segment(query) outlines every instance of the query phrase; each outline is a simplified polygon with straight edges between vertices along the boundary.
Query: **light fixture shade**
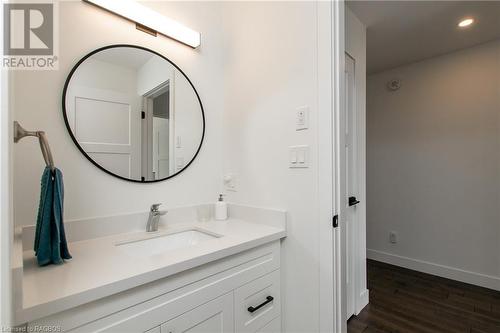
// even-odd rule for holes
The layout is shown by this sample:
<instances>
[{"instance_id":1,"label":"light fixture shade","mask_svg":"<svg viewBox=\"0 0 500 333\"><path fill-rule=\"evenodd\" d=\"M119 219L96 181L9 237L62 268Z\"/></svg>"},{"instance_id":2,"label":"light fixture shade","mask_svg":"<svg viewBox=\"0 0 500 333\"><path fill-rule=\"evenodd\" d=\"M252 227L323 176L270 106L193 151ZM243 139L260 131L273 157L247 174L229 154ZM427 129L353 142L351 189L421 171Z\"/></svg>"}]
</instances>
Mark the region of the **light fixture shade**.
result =
<instances>
[{"instance_id":1,"label":"light fixture shade","mask_svg":"<svg viewBox=\"0 0 500 333\"><path fill-rule=\"evenodd\" d=\"M201 43L201 38L200 33L189 28L175 21L164 16L149 8L144 6L133 0L82 0L89 3L90 3L114 13L153 30L157 31L157 32L194 48L198 47Z\"/></svg>"}]
</instances>

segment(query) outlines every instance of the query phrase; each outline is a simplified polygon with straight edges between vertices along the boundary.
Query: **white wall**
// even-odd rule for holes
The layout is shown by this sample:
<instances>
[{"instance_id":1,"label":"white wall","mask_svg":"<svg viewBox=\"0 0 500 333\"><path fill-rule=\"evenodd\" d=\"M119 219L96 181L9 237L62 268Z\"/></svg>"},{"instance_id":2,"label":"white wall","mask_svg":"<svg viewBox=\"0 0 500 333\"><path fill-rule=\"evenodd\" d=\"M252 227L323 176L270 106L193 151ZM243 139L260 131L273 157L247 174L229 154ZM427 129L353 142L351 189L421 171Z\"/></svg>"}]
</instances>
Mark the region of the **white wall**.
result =
<instances>
[{"instance_id":1,"label":"white wall","mask_svg":"<svg viewBox=\"0 0 500 333\"><path fill-rule=\"evenodd\" d=\"M199 143L202 139L203 131L203 120L200 111L200 106L195 92L192 88L188 81L179 71L175 71L174 76L174 84L173 89L174 93L173 114L174 127L175 153L175 170L181 170L192 159L199 147ZM219 149L223 149L222 145Z\"/></svg>"},{"instance_id":2,"label":"white wall","mask_svg":"<svg viewBox=\"0 0 500 333\"><path fill-rule=\"evenodd\" d=\"M287 209L288 236L283 242L282 270L283 274L283 288L284 332L319 332L319 284L320 270L319 263L318 174L317 153L318 103L317 2L241 2L228 4L226 28L228 42L225 83L224 143L225 149L224 172L237 174L237 192L227 192L230 201L259 206ZM311 149L311 164L309 169L288 169L289 145L308 144ZM310 107L310 129L303 131L295 131L295 120L296 108L305 105Z\"/></svg>"},{"instance_id":3,"label":"white wall","mask_svg":"<svg viewBox=\"0 0 500 333\"><path fill-rule=\"evenodd\" d=\"M170 91L173 96L173 110L170 110L170 117L174 122L174 134L172 137L175 141L174 147L175 151L174 155L175 159L174 163L176 172L184 167L194 156L198 148L203 132L203 120L200 111L200 106L195 92L183 74L159 57L154 57L138 70L138 90L140 95L144 95L164 82L166 78L170 78ZM178 139L180 143L180 147L177 146ZM220 96L225 92L219 91Z\"/></svg>"},{"instance_id":4,"label":"white wall","mask_svg":"<svg viewBox=\"0 0 500 333\"><path fill-rule=\"evenodd\" d=\"M66 195L65 202L65 218L70 219L108 215L147 210L152 203L163 202L166 207L187 205L196 202L216 201L217 186L220 182L221 159L220 136L222 125L221 120L223 109L223 77L222 73L224 54L221 25L217 24L222 18L219 3L167 2L151 2L146 5L203 33L203 43L200 49L194 50L164 37L153 37L137 30L132 23L81 1L60 3L60 65L58 71L13 71L12 102L13 118L19 121L26 129L41 129L47 132L56 164L64 173ZM74 64L85 54L99 47L120 43L128 43L148 47L166 56L178 65L190 78L200 94L207 118L207 134L199 156L188 169L171 180L149 185L131 183L111 177L95 167L80 154L67 133L62 116L61 99L64 81ZM39 183L44 164L36 140L25 139L14 146L14 182L15 222L19 224L31 224L35 223L39 194Z\"/></svg>"},{"instance_id":5,"label":"white wall","mask_svg":"<svg viewBox=\"0 0 500 333\"><path fill-rule=\"evenodd\" d=\"M12 318L11 303L11 298L12 294L10 269L11 265L10 250L12 243L13 226L12 205L12 179L11 175L12 169L12 151L11 147L12 141L12 121L8 103L9 99L9 82L10 76L7 71L1 70L0 73L0 254L0 327L9 327ZM3 15L3 5L0 9L0 15ZM0 36L3 32L1 26L0 28Z\"/></svg>"},{"instance_id":6,"label":"white wall","mask_svg":"<svg viewBox=\"0 0 500 333\"><path fill-rule=\"evenodd\" d=\"M497 41L380 73L368 77L367 117L368 137L368 208L367 219L369 256L384 260L494 288L500 289L500 115L500 41ZM389 92L386 88L387 81L396 78L402 79L402 88L395 92ZM388 240L389 230L397 231L399 239L397 244L391 245Z\"/></svg>"},{"instance_id":7,"label":"white wall","mask_svg":"<svg viewBox=\"0 0 500 333\"><path fill-rule=\"evenodd\" d=\"M137 74L137 88L138 94L142 96L149 92L163 83L172 76L172 72L177 69L162 58L157 56L154 56L138 69Z\"/></svg>"},{"instance_id":8,"label":"white wall","mask_svg":"<svg viewBox=\"0 0 500 333\"><path fill-rule=\"evenodd\" d=\"M133 68L118 64L114 64L110 62L92 58L87 58L78 68L73 75L70 86L81 86L89 88L106 90L134 96L137 100L139 96L137 85L138 81L138 72Z\"/></svg>"},{"instance_id":9,"label":"white wall","mask_svg":"<svg viewBox=\"0 0 500 333\"><path fill-rule=\"evenodd\" d=\"M133 24L81 2L63 2L60 7L61 43L60 70L55 72L17 72L14 78L14 117L22 122L26 128L45 128L51 143L56 163L64 171L66 191L65 214L67 219L122 213L147 209L151 203L158 201L172 207L199 202L215 202L217 192L222 190L221 174L230 172L238 174L238 192L229 193L228 200L233 202L287 210L288 236L283 242L283 321L286 332L319 332L320 308L320 225L318 216L319 192L318 153L318 56L318 2L202 2L186 3L152 2L147 5L203 33L203 41L200 50L193 50L162 37L155 38L135 30ZM149 47L165 55L183 69L197 89L204 105L207 124L205 139L200 155L186 171L171 180L151 185L129 183L110 177L93 166L79 153L66 132L61 112L62 85L70 69L82 55L98 47L117 43L131 43ZM39 180L43 162L36 144L28 140L15 145L15 199L16 223L21 224L34 224L39 192ZM308 144L311 150L310 169L288 169L288 145ZM295 127L296 107L310 106L310 130L296 132ZM323 222L331 230L331 210ZM27 92L36 92L32 97L25 98ZM330 77L322 73L321 78Z\"/></svg>"},{"instance_id":10,"label":"white wall","mask_svg":"<svg viewBox=\"0 0 500 333\"><path fill-rule=\"evenodd\" d=\"M12 114L9 109L11 76L8 71L2 69L0 72L0 255L0 327L9 327L12 322L12 289L11 262L10 249L12 248L13 234L13 208L12 153L11 149L13 138ZM3 36L4 31L3 24L0 24L0 35ZM0 18L4 16L3 5L0 8Z\"/></svg>"}]
</instances>

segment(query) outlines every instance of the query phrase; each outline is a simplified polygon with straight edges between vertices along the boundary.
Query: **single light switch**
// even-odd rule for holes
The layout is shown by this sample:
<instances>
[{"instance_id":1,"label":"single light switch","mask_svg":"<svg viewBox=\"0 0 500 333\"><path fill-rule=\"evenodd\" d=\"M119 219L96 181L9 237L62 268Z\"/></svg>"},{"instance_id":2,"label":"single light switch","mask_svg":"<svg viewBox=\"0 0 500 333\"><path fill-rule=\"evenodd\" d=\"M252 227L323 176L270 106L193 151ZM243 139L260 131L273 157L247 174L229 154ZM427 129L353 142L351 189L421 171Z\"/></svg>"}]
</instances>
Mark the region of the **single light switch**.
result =
<instances>
[{"instance_id":1,"label":"single light switch","mask_svg":"<svg viewBox=\"0 0 500 333\"><path fill-rule=\"evenodd\" d=\"M304 106L296 109L296 131L308 129L309 125L309 108L308 106Z\"/></svg>"}]
</instances>

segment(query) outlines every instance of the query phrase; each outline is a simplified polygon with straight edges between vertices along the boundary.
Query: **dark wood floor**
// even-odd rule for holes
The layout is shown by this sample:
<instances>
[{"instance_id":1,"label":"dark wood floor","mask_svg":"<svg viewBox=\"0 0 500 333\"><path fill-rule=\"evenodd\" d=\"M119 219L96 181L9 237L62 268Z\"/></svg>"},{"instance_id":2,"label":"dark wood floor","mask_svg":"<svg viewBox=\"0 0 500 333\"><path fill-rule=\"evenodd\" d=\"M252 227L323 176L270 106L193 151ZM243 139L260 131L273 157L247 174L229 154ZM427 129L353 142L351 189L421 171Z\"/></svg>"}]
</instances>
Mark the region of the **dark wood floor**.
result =
<instances>
[{"instance_id":1,"label":"dark wood floor","mask_svg":"<svg viewBox=\"0 0 500 333\"><path fill-rule=\"evenodd\" d=\"M388 332L415 333L456 333L500 333L500 292L458 282L374 261L368 259L368 287L370 291L370 304L357 316L350 319L348 323L348 333L384 333Z\"/></svg>"}]
</instances>

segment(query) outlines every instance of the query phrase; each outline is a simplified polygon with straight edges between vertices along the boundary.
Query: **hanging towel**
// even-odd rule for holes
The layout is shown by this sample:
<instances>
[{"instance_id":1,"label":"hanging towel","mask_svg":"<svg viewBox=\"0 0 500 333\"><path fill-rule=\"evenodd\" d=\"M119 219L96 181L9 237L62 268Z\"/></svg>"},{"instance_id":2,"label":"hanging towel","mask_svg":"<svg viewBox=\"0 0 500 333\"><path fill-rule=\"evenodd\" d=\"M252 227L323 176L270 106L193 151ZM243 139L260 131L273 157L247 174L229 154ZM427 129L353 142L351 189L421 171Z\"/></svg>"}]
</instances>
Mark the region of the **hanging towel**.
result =
<instances>
[{"instance_id":1,"label":"hanging towel","mask_svg":"<svg viewBox=\"0 0 500 333\"><path fill-rule=\"evenodd\" d=\"M64 259L70 259L72 258L68 250L64 229L63 216L63 212L64 190L62 172L57 168L52 171L50 167L46 167L41 178L41 191L39 207L37 219L34 249L38 264L42 266L50 264L62 264Z\"/></svg>"}]
</instances>

